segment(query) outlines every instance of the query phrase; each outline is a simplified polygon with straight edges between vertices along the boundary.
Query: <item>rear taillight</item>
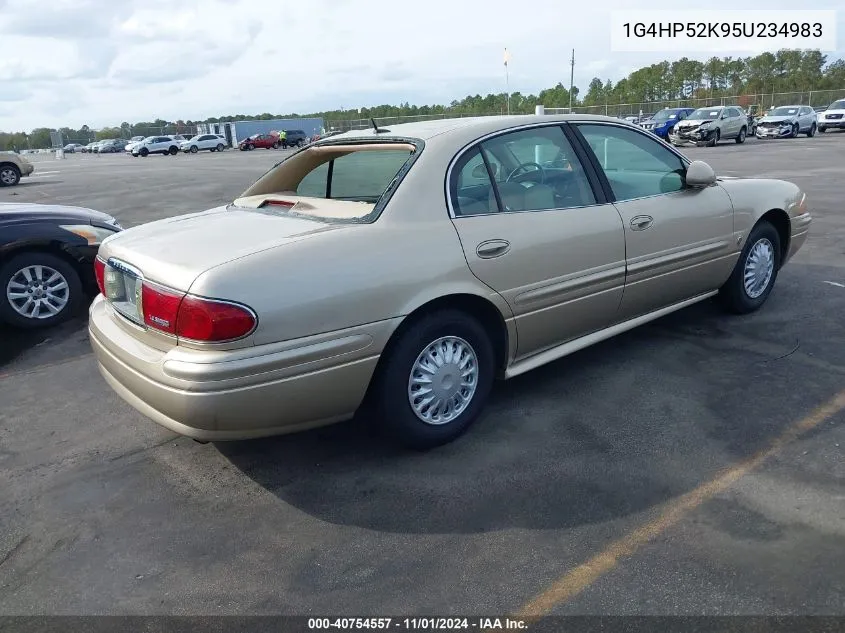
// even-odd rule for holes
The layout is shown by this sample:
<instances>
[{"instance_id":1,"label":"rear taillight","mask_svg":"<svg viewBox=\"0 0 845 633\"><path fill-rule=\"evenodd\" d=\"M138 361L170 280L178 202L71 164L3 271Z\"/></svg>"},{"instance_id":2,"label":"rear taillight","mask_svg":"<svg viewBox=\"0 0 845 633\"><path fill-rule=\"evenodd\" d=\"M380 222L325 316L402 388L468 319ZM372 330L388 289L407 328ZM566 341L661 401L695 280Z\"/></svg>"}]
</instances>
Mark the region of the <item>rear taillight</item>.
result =
<instances>
[{"instance_id":1,"label":"rear taillight","mask_svg":"<svg viewBox=\"0 0 845 633\"><path fill-rule=\"evenodd\" d=\"M105 274L105 262L98 257L95 258L94 267L96 280L99 290L101 294L105 294L105 284L104 280Z\"/></svg>"},{"instance_id":2,"label":"rear taillight","mask_svg":"<svg viewBox=\"0 0 845 633\"><path fill-rule=\"evenodd\" d=\"M248 334L255 328L257 321L255 315L250 309L237 304L216 300L206 299L173 291L145 281L142 287L142 302L143 318L146 325L157 330L183 338L203 342L222 342L240 338Z\"/></svg>"},{"instance_id":3,"label":"rear taillight","mask_svg":"<svg viewBox=\"0 0 845 633\"><path fill-rule=\"evenodd\" d=\"M143 281L142 288L142 303L143 318L146 325L170 334L177 334L176 326L179 308L185 294L176 292Z\"/></svg>"},{"instance_id":4,"label":"rear taillight","mask_svg":"<svg viewBox=\"0 0 845 633\"><path fill-rule=\"evenodd\" d=\"M188 295L183 299L179 308L176 328L178 337L207 342L219 342L240 338L250 333L256 325L256 317L252 311L242 306L231 303L200 298Z\"/></svg>"}]
</instances>

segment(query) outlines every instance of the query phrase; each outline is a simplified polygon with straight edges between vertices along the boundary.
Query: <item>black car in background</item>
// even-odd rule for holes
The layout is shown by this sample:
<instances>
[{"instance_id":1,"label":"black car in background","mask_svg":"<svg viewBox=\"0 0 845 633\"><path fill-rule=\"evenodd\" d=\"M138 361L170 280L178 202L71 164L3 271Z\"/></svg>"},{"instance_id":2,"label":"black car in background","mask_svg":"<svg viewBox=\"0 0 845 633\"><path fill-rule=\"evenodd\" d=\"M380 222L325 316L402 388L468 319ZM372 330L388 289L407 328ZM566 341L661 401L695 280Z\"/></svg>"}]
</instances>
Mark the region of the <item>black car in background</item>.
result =
<instances>
[{"instance_id":1,"label":"black car in background","mask_svg":"<svg viewBox=\"0 0 845 633\"><path fill-rule=\"evenodd\" d=\"M129 140L123 139L110 139L105 142L104 140L96 151L101 154L110 153L115 153L124 152L127 144Z\"/></svg>"},{"instance_id":2,"label":"black car in background","mask_svg":"<svg viewBox=\"0 0 845 633\"><path fill-rule=\"evenodd\" d=\"M285 130L287 135L286 142L288 147L301 147L308 142L308 137L303 130Z\"/></svg>"},{"instance_id":3,"label":"black car in background","mask_svg":"<svg viewBox=\"0 0 845 633\"><path fill-rule=\"evenodd\" d=\"M57 324L73 314L84 294L96 294L97 286L94 270L94 259L102 241L122 229L116 219L105 213L78 207L24 203L0 203L0 322L23 328L40 328Z\"/></svg>"}]
</instances>

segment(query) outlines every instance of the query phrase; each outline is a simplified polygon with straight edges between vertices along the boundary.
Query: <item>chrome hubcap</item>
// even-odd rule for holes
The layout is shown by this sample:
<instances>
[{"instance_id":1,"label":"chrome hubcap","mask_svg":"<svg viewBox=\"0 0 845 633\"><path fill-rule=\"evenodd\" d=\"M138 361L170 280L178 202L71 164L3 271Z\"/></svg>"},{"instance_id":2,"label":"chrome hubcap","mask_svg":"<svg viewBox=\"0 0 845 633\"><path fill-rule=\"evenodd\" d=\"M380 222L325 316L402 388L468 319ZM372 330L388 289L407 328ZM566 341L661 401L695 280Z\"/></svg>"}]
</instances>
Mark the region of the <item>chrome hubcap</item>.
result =
<instances>
[{"instance_id":1,"label":"chrome hubcap","mask_svg":"<svg viewBox=\"0 0 845 633\"><path fill-rule=\"evenodd\" d=\"M769 284L774 271L774 249L772 244L768 239L764 238L757 241L750 250L744 266L744 286L746 294L753 299L760 297L765 291Z\"/></svg>"},{"instance_id":2,"label":"chrome hubcap","mask_svg":"<svg viewBox=\"0 0 845 633\"><path fill-rule=\"evenodd\" d=\"M6 296L9 303L17 313L27 318L36 319L44 319L52 317L62 311L69 301L69 288L66 280L62 274L48 266L40 265L32 265L17 271L11 278L7 285Z\"/></svg>"},{"instance_id":3,"label":"chrome hubcap","mask_svg":"<svg viewBox=\"0 0 845 633\"><path fill-rule=\"evenodd\" d=\"M16 174L11 168L8 168L0 170L0 180L5 184L9 185L13 184L16 180Z\"/></svg>"},{"instance_id":4,"label":"chrome hubcap","mask_svg":"<svg viewBox=\"0 0 845 633\"><path fill-rule=\"evenodd\" d=\"M471 401L477 389L478 379L478 362L475 352L468 342L458 337L449 336L438 339L426 347L418 356L411 370L408 385L408 397L412 409L419 419L428 424L441 425L452 421L464 411Z\"/></svg>"}]
</instances>

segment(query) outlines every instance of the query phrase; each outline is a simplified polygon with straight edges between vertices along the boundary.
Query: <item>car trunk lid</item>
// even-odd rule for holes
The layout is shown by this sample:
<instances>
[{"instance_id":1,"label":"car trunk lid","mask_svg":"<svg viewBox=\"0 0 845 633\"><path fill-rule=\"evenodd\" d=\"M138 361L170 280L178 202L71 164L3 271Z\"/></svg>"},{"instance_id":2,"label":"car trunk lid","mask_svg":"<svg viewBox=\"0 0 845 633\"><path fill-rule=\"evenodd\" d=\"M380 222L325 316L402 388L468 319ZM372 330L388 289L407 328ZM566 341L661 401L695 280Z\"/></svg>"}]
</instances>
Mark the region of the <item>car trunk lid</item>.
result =
<instances>
[{"instance_id":1,"label":"car trunk lid","mask_svg":"<svg viewBox=\"0 0 845 633\"><path fill-rule=\"evenodd\" d=\"M210 269L267 249L279 247L291 242L310 238L327 231L342 229L344 225L330 224L315 220L263 212L259 209L249 209L232 206L153 222L129 229L104 241L99 253L102 260L114 259L135 269L148 280L186 293L196 278Z\"/></svg>"}]
</instances>

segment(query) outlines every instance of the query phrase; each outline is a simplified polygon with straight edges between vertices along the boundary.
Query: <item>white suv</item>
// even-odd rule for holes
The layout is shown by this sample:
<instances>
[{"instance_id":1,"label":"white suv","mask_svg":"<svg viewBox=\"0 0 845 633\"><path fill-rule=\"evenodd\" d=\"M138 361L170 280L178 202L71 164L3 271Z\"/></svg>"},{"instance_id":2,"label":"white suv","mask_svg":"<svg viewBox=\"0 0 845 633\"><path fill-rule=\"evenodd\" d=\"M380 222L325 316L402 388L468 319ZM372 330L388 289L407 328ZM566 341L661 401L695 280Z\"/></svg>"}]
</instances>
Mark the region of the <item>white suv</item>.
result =
<instances>
[{"instance_id":1,"label":"white suv","mask_svg":"<svg viewBox=\"0 0 845 633\"><path fill-rule=\"evenodd\" d=\"M210 134L201 134L195 136L188 140L182 142L180 148L184 152L196 153L201 150L208 150L212 152L217 151L223 151L226 146L226 141L224 137L220 135Z\"/></svg>"},{"instance_id":2,"label":"white suv","mask_svg":"<svg viewBox=\"0 0 845 633\"><path fill-rule=\"evenodd\" d=\"M170 136L151 136L136 144L131 151L132 155L136 157L139 156L145 157L150 154L175 155L179 152L179 145L182 139L177 140Z\"/></svg>"},{"instance_id":3,"label":"white suv","mask_svg":"<svg viewBox=\"0 0 845 633\"><path fill-rule=\"evenodd\" d=\"M824 133L827 128L832 128L845 129L845 98L834 102L825 110L818 114L818 131Z\"/></svg>"}]
</instances>

